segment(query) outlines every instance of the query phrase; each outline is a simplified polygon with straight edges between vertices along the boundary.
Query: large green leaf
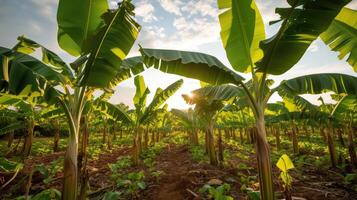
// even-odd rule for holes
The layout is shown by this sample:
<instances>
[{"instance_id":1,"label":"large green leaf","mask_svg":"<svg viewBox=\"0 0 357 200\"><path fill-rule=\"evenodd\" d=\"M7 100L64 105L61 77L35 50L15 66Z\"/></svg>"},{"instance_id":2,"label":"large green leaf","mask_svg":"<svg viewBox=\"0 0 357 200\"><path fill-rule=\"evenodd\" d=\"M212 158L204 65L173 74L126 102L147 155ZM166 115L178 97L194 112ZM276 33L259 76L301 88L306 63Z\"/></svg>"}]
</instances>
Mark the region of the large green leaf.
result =
<instances>
[{"instance_id":1,"label":"large green leaf","mask_svg":"<svg viewBox=\"0 0 357 200\"><path fill-rule=\"evenodd\" d=\"M120 68L115 76L111 81L109 87L112 88L112 87L117 85L121 82L131 77L140 73L145 70L144 63L143 65L143 60L141 56L135 56L137 57L126 58L122 63Z\"/></svg>"},{"instance_id":2,"label":"large green leaf","mask_svg":"<svg viewBox=\"0 0 357 200\"><path fill-rule=\"evenodd\" d=\"M19 130L27 128L26 127L26 123L23 121L18 121L14 122L6 126L1 128L0 131L0 136L9 133Z\"/></svg>"},{"instance_id":3,"label":"large green leaf","mask_svg":"<svg viewBox=\"0 0 357 200\"><path fill-rule=\"evenodd\" d=\"M219 85L217 86L209 86L201 88L198 89L191 92L193 96L198 96L205 99L210 102L215 101L227 101L246 96L244 90L240 87L235 86L231 85Z\"/></svg>"},{"instance_id":4,"label":"large green leaf","mask_svg":"<svg viewBox=\"0 0 357 200\"><path fill-rule=\"evenodd\" d=\"M74 56L78 56L84 53L88 53L88 52L91 47L92 42L98 30L104 23L101 17L108 9L108 5L107 0L60 0L59 2L57 14L58 30L58 42L61 48L66 51L70 54Z\"/></svg>"},{"instance_id":5,"label":"large green leaf","mask_svg":"<svg viewBox=\"0 0 357 200\"><path fill-rule=\"evenodd\" d=\"M157 49L145 49L141 48L140 50L145 64L148 67L154 66L155 68L167 73L169 73L184 76L190 78L196 79L215 85L229 83L238 84L243 78L228 68L224 65L216 58L210 55L201 53L184 51L169 50Z\"/></svg>"},{"instance_id":6,"label":"large green leaf","mask_svg":"<svg viewBox=\"0 0 357 200\"><path fill-rule=\"evenodd\" d=\"M140 118L143 113L144 113L146 106L146 101L147 97L150 92L149 88L146 85L143 76L139 75L134 78L134 83L136 87L136 91L135 95L133 99L133 102L136 109L135 110L137 114L137 118Z\"/></svg>"},{"instance_id":7,"label":"large green leaf","mask_svg":"<svg viewBox=\"0 0 357 200\"><path fill-rule=\"evenodd\" d=\"M331 91L338 94L350 94L354 95L357 94L357 77L352 76L343 74L338 74L332 73L331 74L325 73L321 74L315 74L298 77L291 79L283 81L278 87L273 90L278 92L283 95L287 92L293 94L322 94L320 93Z\"/></svg>"},{"instance_id":8,"label":"large green leaf","mask_svg":"<svg viewBox=\"0 0 357 200\"><path fill-rule=\"evenodd\" d=\"M147 119L147 117L165 103L181 86L183 84L183 80L181 79L173 83L163 90L160 88L158 88L152 101L147 108L145 112L140 120L143 122Z\"/></svg>"},{"instance_id":9,"label":"large green leaf","mask_svg":"<svg viewBox=\"0 0 357 200\"><path fill-rule=\"evenodd\" d=\"M109 11L103 15L106 25L98 32L95 42L95 46L92 48L91 53L83 72L80 77L81 81L79 84L96 87L108 87L117 74L120 70L122 61L124 60L132 47L138 35L141 26L132 18L134 6L127 0L126 0L121 3L119 8L114 11Z\"/></svg>"},{"instance_id":10,"label":"large green leaf","mask_svg":"<svg viewBox=\"0 0 357 200\"><path fill-rule=\"evenodd\" d=\"M250 66L262 58L263 54L259 47L259 42L265 39L265 35L264 24L258 8L257 7L254 0L218 0L218 7L225 11L219 15L219 20L221 28L221 39L228 58L233 68L240 72L246 72Z\"/></svg>"},{"instance_id":11,"label":"large green leaf","mask_svg":"<svg viewBox=\"0 0 357 200\"><path fill-rule=\"evenodd\" d=\"M278 32L270 38L261 42L261 47L264 53L264 57L261 61L257 62L258 70L269 74L280 75L287 71L297 63L304 54L310 45L321 33L327 29L333 20L344 6L352 0L289 0L290 8L277 8L276 11L280 15L283 22Z\"/></svg>"},{"instance_id":12,"label":"large green leaf","mask_svg":"<svg viewBox=\"0 0 357 200\"><path fill-rule=\"evenodd\" d=\"M70 78L74 78L72 72L67 64L56 54L52 51L48 49L36 42L25 37L26 36L21 36L19 37L18 38L18 42L13 49L14 50L21 53L28 54L32 54L37 48L41 48L42 54L42 60L45 64L49 64L49 68L50 67L55 71L61 73L66 76Z\"/></svg>"},{"instance_id":13,"label":"large green leaf","mask_svg":"<svg viewBox=\"0 0 357 200\"><path fill-rule=\"evenodd\" d=\"M355 95L346 95L341 99L335 107L332 113L331 114L332 117L341 121L350 122L350 120L353 120L355 123L357 120L357 96Z\"/></svg>"},{"instance_id":14,"label":"large green leaf","mask_svg":"<svg viewBox=\"0 0 357 200\"><path fill-rule=\"evenodd\" d=\"M331 24L327 30L320 35L321 39L334 51L338 51L340 53L338 57L342 60L348 54L347 62L352 66L355 72L357 72L357 11L347 8L343 8Z\"/></svg>"},{"instance_id":15,"label":"large green leaf","mask_svg":"<svg viewBox=\"0 0 357 200\"><path fill-rule=\"evenodd\" d=\"M94 110L98 111L116 121L121 121L127 123L133 123L132 119L129 116L125 111L118 106L112 104L106 101L100 100L102 99L96 99L93 104Z\"/></svg>"},{"instance_id":16,"label":"large green leaf","mask_svg":"<svg viewBox=\"0 0 357 200\"><path fill-rule=\"evenodd\" d=\"M51 67L47 65L33 57L22 53L16 52L12 52L6 48L0 47L0 52L4 52L0 56L0 64L2 64L3 57L9 57L10 59L8 66L8 74L9 80L7 89L13 94L28 93L36 91L43 91L49 84L55 86L61 83L66 83L66 78L62 74L56 71ZM2 79L6 76L3 75L3 70L0 70L0 79Z\"/></svg>"}]
</instances>

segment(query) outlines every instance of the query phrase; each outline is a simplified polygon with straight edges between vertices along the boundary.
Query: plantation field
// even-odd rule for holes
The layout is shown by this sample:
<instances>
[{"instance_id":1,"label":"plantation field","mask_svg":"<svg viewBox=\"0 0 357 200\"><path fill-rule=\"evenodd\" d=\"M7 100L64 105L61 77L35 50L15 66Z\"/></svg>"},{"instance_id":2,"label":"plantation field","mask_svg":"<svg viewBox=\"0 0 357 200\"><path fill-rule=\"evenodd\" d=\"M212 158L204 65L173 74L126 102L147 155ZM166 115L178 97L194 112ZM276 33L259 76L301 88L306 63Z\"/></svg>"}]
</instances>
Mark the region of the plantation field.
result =
<instances>
[{"instance_id":1,"label":"plantation field","mask_svg":"<svg viewBox=\"0 0 357 200\"><path fill-rule=\"evenodd\" d=\"M208 198L209 192L203 192L203 188L210 184L213 189L224 185L223 195L230 196L236 199L246 199L259 189L255 158L253 146L244 135L243 141L238 137L234 139L230 137L223 138L224 154L224 163L220 166L213 166L209 164L209 159L205 153L204 148L201 144L197 146L190 145L187 139L187 135L181 132L172 132L158 142L148 147L141 155L142 161L139 166L134 166L130 158L131 152L131 137L127 133L113 141L113 145L110 151L106 145L102 145L102 134L98 133L90 136L89 160L87 164L90 190L88 199L101 199L110 191L120 193L120 199L156 199L160 200L171 199L175 200ZM355 174L345 172L346 164L340 163L337 169L330 169L329 164L328 152L320 137L314 137L310 138L300 137L299 142L300 153L291 157L295 167L290 173L293 178L292 189L293 196L308 199L352 199L357 198L357 178ZM13 199L18 195L25 192L27 178L32 170L36 169L32 176L32 184L30 193L36 193L49 188L62 189L63 168L62 164L66 139L60 139L60 152L52 153L53 145L52 138L38 137L33 142L33 150L29 158L24 161L25 167L15 179L15 184L4 189L3 199ZM282 154L293 155L290 139L286 136L282 136L281 143L281 150L277 151L274 138L268 137L272 148L272 164L276 163ZM274 184L278 198L282 198L282 185L278 178L280 169L273 167ZM1 141L0 145L1 153L6 153L6 141ZM344 158L347 152L340 148L339 154ZM49 175L39 169L44 166L49 171ZM122 181L131 181L129 185L124 185ZM129 174L136 178L128 178ZM15 156L12 160L17 160Z\"/></svg>"},{"instance_id":2,"label":"plantation field","mask_svg":"<svg viewBox=\"0 0 357 200\"><path fill-rule=\"evenodd\" d=\"M78 0L13 0L0 3L0 200L241 200L344 200L357 199L357 4L355 0Z\"/></svg>"}]
</instances>

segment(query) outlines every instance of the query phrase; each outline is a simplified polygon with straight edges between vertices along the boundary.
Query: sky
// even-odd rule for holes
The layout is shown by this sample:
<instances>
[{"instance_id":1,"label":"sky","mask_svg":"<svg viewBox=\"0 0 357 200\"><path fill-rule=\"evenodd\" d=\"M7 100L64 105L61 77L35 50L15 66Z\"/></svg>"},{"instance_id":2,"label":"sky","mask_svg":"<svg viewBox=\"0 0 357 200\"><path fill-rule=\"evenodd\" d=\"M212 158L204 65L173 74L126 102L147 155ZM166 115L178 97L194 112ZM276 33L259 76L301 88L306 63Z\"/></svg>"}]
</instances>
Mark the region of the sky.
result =
<instances>
[{"instance_id":1,"label":"sky","mask_svg":"<svg viewBox=\"0 0 357 200\"><path fill-rule=\"evenodd\" d=\"M147 48L156 48L184 50L202 52L215 56L230 68L219 35L220 30L216 0L133 0L137 21L143 26L138 39L128 56L139 55L138 44ZM56 15L58 0L0 0L1 4L0 9L0 46L11 47L15 44L17 36L24 35L51 49L62 57L65 61L70 62L75 59L60 49L57 43L57 30ZM323 72L342 73L356 76L356 74L344 59L340 61L337 57L338 53L331 51L319 38L309 48L303 57L291 70L280 76L272 76L276 85L283 80L303 75ZM167 101L169 108L187 108L188 106L180 96L200 87L199 81L161 72L154 69L150 69L142 73L151 93L150 100L158 87L164 88L179 79L184 78L184 83L179 91ZM255 0L264 20L267 37L274 35L278 31L279 25L268 26L269 21L280 18L275 13L275 7L287 7L286 0ZM132 101L135 91L133 79L128 79L118 85L115 89L115 93L110 100L113 104L122 102L132 107ZM304 97L317 104L317 96L305 95ZM357 0L353 0L348 6L353 9L357 9ZM108 0L110 7L115 8L118 0ZM279 95L273 95L270 102L280 100ZM324 100L329 101L328 95L324 95ZM248 79L248 75L240 74Z\"/></svg>"}]
</instances>

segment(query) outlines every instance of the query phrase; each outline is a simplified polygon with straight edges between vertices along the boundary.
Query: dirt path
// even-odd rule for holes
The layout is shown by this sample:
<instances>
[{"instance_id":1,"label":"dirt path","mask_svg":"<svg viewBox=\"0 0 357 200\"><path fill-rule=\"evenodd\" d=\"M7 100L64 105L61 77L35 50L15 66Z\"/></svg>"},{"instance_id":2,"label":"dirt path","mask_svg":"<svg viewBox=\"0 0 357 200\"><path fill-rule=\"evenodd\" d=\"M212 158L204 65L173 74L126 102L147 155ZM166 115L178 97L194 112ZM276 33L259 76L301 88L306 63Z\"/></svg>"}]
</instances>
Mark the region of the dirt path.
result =
<instances>
[{"instance_id":1,"label":"dirt path","mask_svg":"<svg viewBox=\"0 0 357 200\"><path fill-rule=\"evenodd\" d=\"M158 161L157 169L163 171L164 173L160 179L159 185L155 189L152 194L155 196L154 199L161 200L181 200L185 199L185 194L181 193L185 190L185 182L183 177L185 177L190 169L191 164L190 163L191 158L187 148L188 147L182 146L177 148L170 148L163 154L159 157Z\"/></svg>"}]
</instances>

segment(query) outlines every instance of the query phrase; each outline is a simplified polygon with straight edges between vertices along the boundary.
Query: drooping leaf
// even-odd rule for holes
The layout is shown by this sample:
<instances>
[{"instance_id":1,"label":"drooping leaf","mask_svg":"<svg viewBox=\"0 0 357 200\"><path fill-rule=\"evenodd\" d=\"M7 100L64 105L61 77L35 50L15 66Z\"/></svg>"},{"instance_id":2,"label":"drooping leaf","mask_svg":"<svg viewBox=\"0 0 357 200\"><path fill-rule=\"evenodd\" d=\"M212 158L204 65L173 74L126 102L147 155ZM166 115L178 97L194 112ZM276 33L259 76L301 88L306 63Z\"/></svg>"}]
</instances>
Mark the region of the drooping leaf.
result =
<instances>
[{"instance_id":1,"label":"drooping leaf","mask_svg":"<svg viewBox=\"0 0 357 200\"><path fill-rule=\"evenodd\" d=\"M58 32L58 40L59 46L70 54L74 56L78 56L84 53L88 53L89 49L92 48L91 44L98 30L104 23L101 17L108 9L108 4L107 0L89 0L85 1L79 0L60 0L59 2L57 14Z\"/></svg>"},{"instance_id":2,"label":"drooping leaf","mask_svg":"<svg viewBox=\"0 0 357 200\"><path fill-rule=\"evenodd\" d=\"M94 42L95 44L91 51L91 53L80 79L81 79L80 84L95 87L108 87L112 81L120 70L121 64L131 49L138 35L141 26L132 18L134 6L128 0L124 0L120 5L118 9L113 11L109 11L104 14L105 26L101 28Z\"/></svg>"},{"instance_id":3,"label":"drooping leaf","mask_svg":"<svg viewBox=\"0 0 357 200\"><path fill-rule=\"evenodd\" d=\"M1 128L0 131L0 135L4 135L18 130L25 129L26 127L26 123L23 121L16 121L18 122L14 122L6 126Z\"/></svg>"},{"instance_id":4,"label":"drooping leaf","mask_svg":"<svg viewBox=\"0 0 357 200\"><path fill-rule=\"evenodd\" d=\"M287 172L289 170L294 168L294 166L292 162L289 157L285 154L283 154L279 159L276 164L277 167L283 172Z\"/></svg>"},{"instance_id":5,"label":"drooping leaf","mask_svg":"<svg viewBox=\"0 0 357 200\"><path fill-rule=\"evenodd\" d=\"M53 84L53 86L66 82L65 77L60 73L54 70L49 66L45 64L33 57L28 55L17 52L13 52L15 53L11 53L11 60L9 61L8 76L9 80L7 88L11 93L15 94L36 92L42 92L46 88L48 84ZM0 61L1 65L3 56L9 56L7 55L3 55L10 50L2 47L1 47L0 48L7 51L3 51L4 53L0 55ZM4 79L3 70L0 70L0 79Z\"/></svg>"},{"instance_id":6,"label":"drooping leaf","mask_svg":"<svg viewBox=\"0 0 357 200\"><path fill-rule=\"evenodd\" d=\"M120 121L131 124L132 123L133 123L132 119L130 117L127 112L126 112L121 108L106 101L104 101L100 99L96 99L93 104L94 110L96 110L107 116L116 121Z\"/></svg>"},{"instance_id":7,"label":"drooping leaf","mask_svg":"<svg viewBox=\"0 0 357 200\"><path fill-rule=\"evenodd\" d=\"M19 38L18 36L18 42L13 49L14 50L21 53L28 54L32 54L37 48L41 48L42 54L42 61L47 64L55 71L61 73L69 78L73 78L73 75L68 65L56 54L52 51L48 49L34 41L29 39L24 36L20 36Z\"/></svg>"},{"instance_id":8,"label":"drooping leaf","mask_svg":"<svg viewBox=\"0 0 357 200\"><path fill-rule=\"evenodd\" d=\"M272 37L261 42L261 47L264 53L263 59L257 63L258 70L269 74L278 75L282 74L287 71L297 63L304 54L312 42L323 32L327 29L333 20L344 6L352 0L342 0L338 1L332 0L296 0L294 1L287 1L291 7L287 8L277 8L276 11L280 15L283 22L278 32Z\"/></svg>"},{"instance_id":9,"label":"drooping leaf","mask_svg":"<svg viewBox=\"0 0 357 200\"><path fill-rule=\"evenodd\" d=\"M349 123L352 119L352 122L355 122L357 118L357 96L355 95L347 95L343 97L334 108L334 109L331 114L331 116L335 119L337 119L343 122L347 122Z\"/></svg>"},{"instance_id":10,"label":"drooping leaf","mask_svg":"<svg viewBox=\"0 0 357 200\"><path fill-rule=\"evenodd\" d=\"M22 169L24 165L21 163L11 161L3 157L0 157L0 170L4 172L12 172Z\"/></svg>"},{"instance_id":11,"label":"drooping leaf","mask_svg":"<svg viewBox=\"0 0 357 200\"><path fill-rule=\"evenodd\" d=\"M234 69L240 72L245 72L251 70L247 68L263 57L263 53L259 46L259 42L265 39L265 34L264 25L259 10L255 4L255 0L242 0L238 1L232 0L218 0L218 7L225 11L219 15L219 20L221 28L221 39L229 60Z\"/></svg>"},{"instance_id":12,"label":"drooping leaf","mask_svg":"<svg viewBox=\"0 0 357 200\"><path fill-rule=\"evenodd\" d=\"M245 94L244 90L241 88L236 86L230 85L219 85L217 86L209 86L197 89L198 90L191 91L192 95L196 96L196 95L206 99L206 100L210 102L215 101L227 101L231 100L235 98L240 98L240 97L244 98Z\"/></svg>"},{"instance_id":13,"label":"drooping leaf","mask_svg":"<svg viewBox=\"0 0 357 200\"><path fill-rule=\"evenodd\" d=\"M141 118L140 121L144 122L149 116L150 114L156 110L166 102L181 86L183 84L183 80L181 79L173 83L163 90L159 88L158 89L152 101L149 105L145 111L145 112Z\"/></svg>"},{"instance_id":14,"label":"drooping leaf","mask_svg":"<svg viewBox=\"0 0 357 200\"><path fill-rule=\"evenodd\" d=\"M339 51L339 59L343 59L348 54L347 62L351 65L355 72L357 72L357 11L347 8L343 8L341 11L333 21L327 30L323 32L320 36L323 41L334 51Z\"/></svg>"},{"instance_id":15,"label":"drooping leaf","mask_svg":"<svg viewBox=\"0 0 357 200\"><path fill-rule=\"evenodd\" d=\"M141 56L135 56L137 57L126 58L122 63L120 68L115 76L111 81L109 85L110 88L117 85L121 82L144 71L145 69L143 62L143 60Z\"/></svg>"},{"instance_id":16,"label":"drooping leaf","mask_svg":"<svg viewBox=\"0 0 357 200\"><path fill-rule=\"evenodd\" d=\"M325 73L321 74L317 74L307 75L283 81L281 83L278 87L274 89L278 91L283 97L286 93L295 94L320 94L324 92L331 91L338 94L350 94L354 95L357 94L357 77L352 76L343 74L329 73Z\"/></svg>"},{"instance_id":17,"label":"drooping leaf","mask_svg":"<svg viewBox=\"0 0 357 200\"><path fill-rule=\"evenodd\" d=\"M205 82L211 84L215 85L229 83L237 84L239 82L243 80L243 78L225 66L216 58L210 55L201 53L184 51L169 50L157 49L149 49L141 48L140 51L143 57L143 61L147 67L153 66L158 69L164 72L184 76L190 78L197 79Z\"/></svg>"}]
</instances>

